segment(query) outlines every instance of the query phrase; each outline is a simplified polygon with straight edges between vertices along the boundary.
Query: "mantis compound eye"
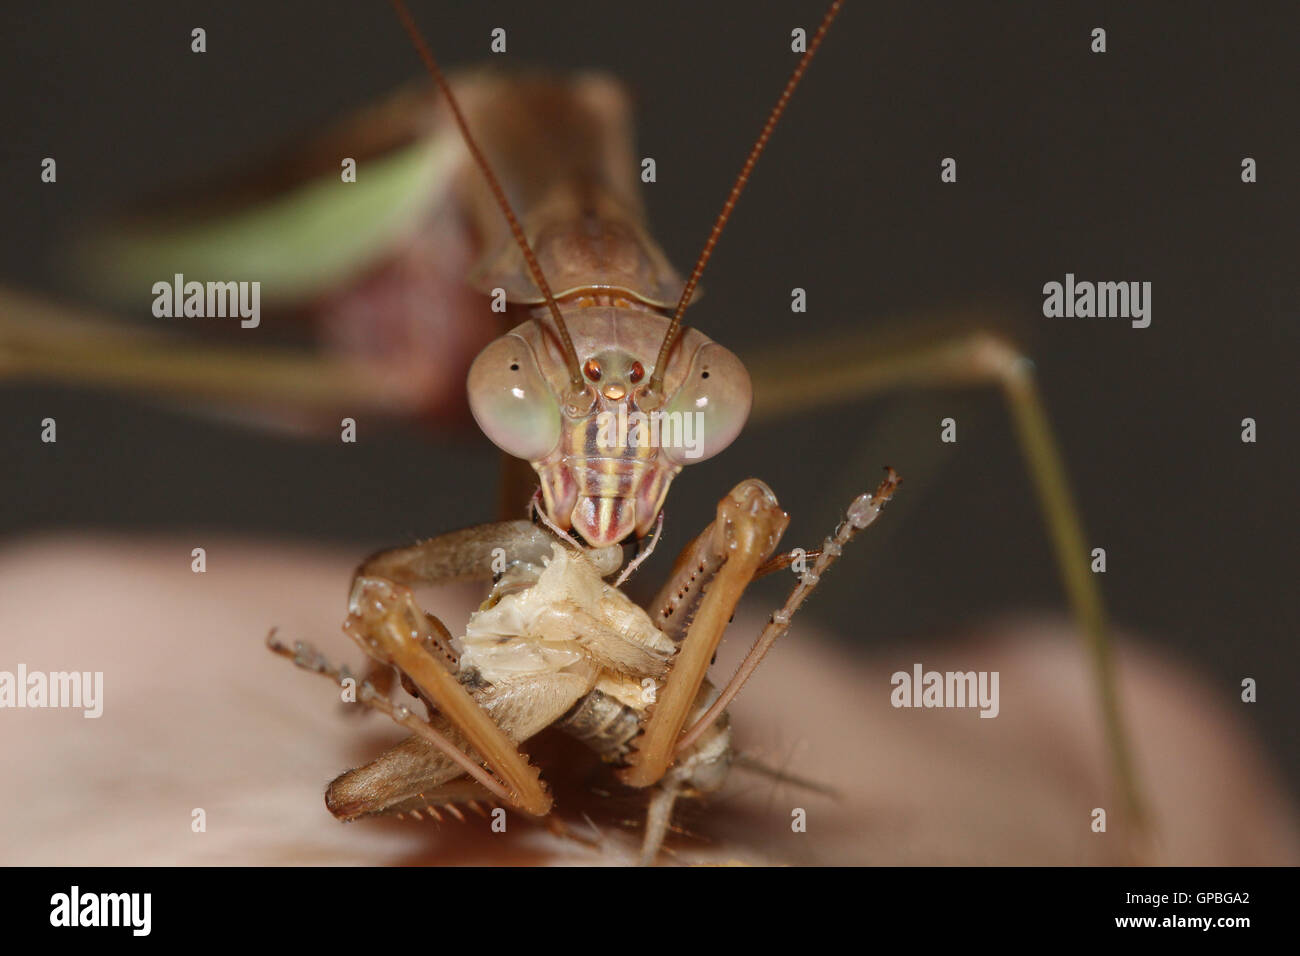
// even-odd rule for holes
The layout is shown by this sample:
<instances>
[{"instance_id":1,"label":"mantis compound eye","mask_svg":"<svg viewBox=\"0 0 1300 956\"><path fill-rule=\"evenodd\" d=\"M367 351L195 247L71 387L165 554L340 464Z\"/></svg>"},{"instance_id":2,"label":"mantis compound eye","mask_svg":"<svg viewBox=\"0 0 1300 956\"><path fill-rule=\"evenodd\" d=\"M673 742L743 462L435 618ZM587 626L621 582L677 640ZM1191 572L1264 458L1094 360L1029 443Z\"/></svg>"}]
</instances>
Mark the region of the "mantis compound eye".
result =
<instances>
[{"instance_id":1,"label":"mantis compound eye","mask_svg":"<svg viewBox=\"0 0 1300 956\"><path fill-rule=\"evenodd\" d=\"M707 459L726 448L741 431L751 409L752 393L749 375L741 361L731 351L716 343L710 342L697 349L686 378L665 404L661 435L668 434L679 440L662 441L664 456L676 464L685 465Z\"/></svg>"},{"instance_id":2,"label":"mantis compound eye","mask_svg":"<svg viewBox=\"0 0 1300 956\"><path fill-rule=\"evenodd\" d=\"M533 462L546 457L558 445L561 432L561 414L559 402L542 373L532 349L522 337L511 334L496 339L481 352L470 368L467 386L470 408L476 421L486 436L505 453Z\"/></svg>"}]
</instances>

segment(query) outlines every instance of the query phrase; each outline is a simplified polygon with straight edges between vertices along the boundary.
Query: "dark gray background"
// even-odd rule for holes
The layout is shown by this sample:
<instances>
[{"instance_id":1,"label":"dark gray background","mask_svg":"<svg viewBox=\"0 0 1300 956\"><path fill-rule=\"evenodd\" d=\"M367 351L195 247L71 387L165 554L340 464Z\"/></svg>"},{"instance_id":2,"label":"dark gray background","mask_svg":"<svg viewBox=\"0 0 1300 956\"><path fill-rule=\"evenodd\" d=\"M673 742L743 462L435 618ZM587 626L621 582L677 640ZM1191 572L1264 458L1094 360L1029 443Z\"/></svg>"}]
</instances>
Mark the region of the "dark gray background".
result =
<instances>
[{"instance_id":1,"label":"dark gray background","mask_svg":"<svg viewBox=\"0 0 1300 956\"><path fill-rule=\"evenodd\" d=\"M1260 701L1246 713L1298 785L1294 469L1298 191L1297 65L1295 4L851 3L842 15L770 146L705 278L708 294L689 319L743 356L793 339L835 337L909 312L1000 303L1035 359L1084 510L1089 541L1109 551L1105 592L1115 622L1205 673L1224 702L1235 702L1243 675L1261 680ZM0 36L4 281L73 297L79 292L57 249L93 212L239 164L419 76L421 67L385 3L197 3L193 2L10 4ZM5 388L0 394L0 532L9 538L51 529L208 529L325 541L367 550L492 517L495 458L481 437L366 429L356 447L253 433L134 401L55 389ZM869 401L746 433L729 452L680 476L669 502L669 533L654 575L738 478L766 478L794 516L788 543L819 541L853 490L875 483L879 464L895 464L912 482L883 521L827 581L808 613L867 646L953 632L1002 612L1062 608L1063 600L1013 437L995 394L954 392ZM507 28L512 61L614 70L639 94L640 151L657 159L659 181L645 190L656 235L679 268L688 268L754 135L793 63L788 31L820 19L820 0L784 3L415 2L416 15L447 67L486 59L490 28ZM1041 285L1068 272L1091 279L1152 281L1153 326L1041 317ZM960 419L958 450L934 466L939 417ZM49 414L60 421L57 447L38 444L38 421ZM791 320L789 289L809 289L809 315ZM39 184L39 159L58 158L58 186ZM938 183L942 156L959 159L959 184ZM1091 27L1108 29L1109 53L1089 53ZM209 53L189 53L189 30L207 28ZM1259 444L1239 442L1242 417L1259 420ZM1259 183L1240 183L1240 159L1258 159Z\"/></svg>"}]
</instances>

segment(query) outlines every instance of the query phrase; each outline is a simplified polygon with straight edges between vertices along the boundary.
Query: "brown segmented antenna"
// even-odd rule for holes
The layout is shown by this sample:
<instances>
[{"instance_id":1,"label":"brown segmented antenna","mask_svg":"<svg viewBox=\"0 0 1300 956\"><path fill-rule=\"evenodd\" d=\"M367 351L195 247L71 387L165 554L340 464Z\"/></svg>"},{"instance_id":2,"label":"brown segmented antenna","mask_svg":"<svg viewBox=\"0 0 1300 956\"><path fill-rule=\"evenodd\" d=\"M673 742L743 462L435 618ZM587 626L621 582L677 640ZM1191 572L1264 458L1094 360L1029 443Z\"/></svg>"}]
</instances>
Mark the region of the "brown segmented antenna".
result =
<instances>
[{"instance_id":1,"label":"brown segmented antenna","mask_svg":"<svg viewBox=\"0 0 1300 956\"><path fill-rule=\"evenodd\" d=\"M579 361L566 325L538 262L510 205L499 182L470 132L459 105L451 90L430 49L403 0L389 0L392 6L429 73L447 100L465 143L505 216L514 237L522 252L531 275L543 295L562 342L571 384L576 391L585 387Z\"/></svg>"},{"instance_id":2,"label":"brown segmented antenna","mask_svg":"<svg viewBox=\"0 0 1300 956\"><path fill-rule=\"evenodd\" d=\"M841 7L843 0L833 0L780 96L770 113L739 174L687 281L658 354L647 392L657 396L662 388L668 354L680 329L682 317L714 248L755 165L793 93Z\"/></svg>"}]
</instances>

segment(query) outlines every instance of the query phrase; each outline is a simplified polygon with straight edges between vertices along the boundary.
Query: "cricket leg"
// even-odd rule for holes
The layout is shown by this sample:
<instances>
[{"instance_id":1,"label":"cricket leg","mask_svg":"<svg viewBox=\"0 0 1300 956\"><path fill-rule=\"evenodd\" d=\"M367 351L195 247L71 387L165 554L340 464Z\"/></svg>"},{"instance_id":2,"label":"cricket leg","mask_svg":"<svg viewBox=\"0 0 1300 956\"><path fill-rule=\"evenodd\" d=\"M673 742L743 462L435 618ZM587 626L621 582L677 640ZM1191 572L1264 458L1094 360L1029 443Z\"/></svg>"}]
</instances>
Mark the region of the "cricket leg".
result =
<instances>
[{"instance_id":1,"label":"cricket leg","mask_svg":"<svg viewBox=\"0 0 1300 956\"><path fill-rule=\"evenodd\" d=\"M418 821L427 817L442 823L444 813L461 823L466 819L461 806L480 816L487 816L485 808L492 809L499 803L498 798L475 781L461 777L437 786L424 789L414 797L390 807L387 812L401 820L408 816Z\"/></svg>"},{"instance_id":2,"label":"cricket leg","mask_svg":"<svg viewBox=\"0 0 1300 956\"><path fill-rule=\"evenodd\" d=\"M501 801L476 782L462 777L440 785L424 789L414 797L390 807L385 813L400 819L409 817L418 821L429 819L442 824L448 816L458 822L467 822L467 811L487 819L490 812L503 809ZM578 832L566 824L554 813L539 821L526 820L546 827L557 838L576 844L586 849L600 849L602 840Z\"/></svg>"},{"instance_id":3,"label":"cricket leg","mask_svg":"<svg viewBox=\"0 0 1300 956\"><path fill-rule=\"evenodd\" d=\"M465 753L454 739L444 732L448 728L435 726L416 717L406 707L394 705L387 697L378 693L367 683L362 683L357 691L356 702L380 712L416 734L384 756L400 750L408 757L407 766L387 775L391 778L419 779L422 788L446 781L463 772L469 774L488 793L505 802L510 802L510 795L491 775ZM266 639L269 649L306 670L322 675L342 687L352 676L346 669L332 666L322 653L309 644L298 641L292 650L277 640L276 631L272 630ZM364 814L365 810L354 814L347 813L344 808L337 809L326 798L331 810L346 820ZM432 764L436 753L444 758L440 767ZM412 741L422 741L425 747L412 746Z\"/></svg>"},{"instance_id":4,"label":"cricket leg","mask_svg":"<svg viewBox=\"0 0 1300 956\"><path fill-rule=\"evenodd\" d=\"M438 803L446 803L450 798L438 795L455 784L472 785L471 792L502 806L514 806L507 790L466 751L464 738L449 721L436 716L425 724L439 738L438 743L431 743L431 736L422 732L406 738L367 764L340 774L329 784L325 796L326 806L335 817L346 822L372 816L400 815ZM478 777L468 775L467 763L475 765Z\"/></svg>"},{"instance_id":5,"label":"cricket leg","mask_svg":"<svg viewBox=\"0 0 1300 956\"><path fill-rule=\"evenodd\" d=\"M327 807L342 820L353 820L364 816L399 815L428 808L436 818L438 805L483 800L495 805L517 806L509 791L467 752L468 739L454 723L439 713L425 721L364 683L357 689L356 702L378 711L414 733L365 766L344 773L331 783L326 795ZM525 740L546 727L588 692L596 677L594 668L590 672L532 675L503 683L483 691L475 701L512 741ZM273 630L266 641L271 650L306 670L319 674L341 686L352 676L345 668L334 667L311 645L298 641L292 649L278 641Z\"/></svg>"},{"instance_id":6,"label":"cricket leg","mask_svg":"<svg viewBox=\"0 0 1300 956\"><path fill-rule=\"evenodd\" d=\"M749 479L741 483L719 502L716 520L684 551L664 592L656 602L656 623L672 637L681 621L690 620L669 672L626 768L618 773L623 783L635 787L647 787L661 780L671 763L677 739L698 695L716 648L739 600L759 566L771 556L789 520L769 488L758 480Z\"/></svg>"},{"instance_id":7,"label":"cricket leg","mask_svg":"<svg viewBox=\"0 0 1300 956\"><path fill-rule=\"evenodd\" d=\"M639 866L650 866L654 864L670 828L673 809L682 790L681 783L672 776L653 786L649 802L642 846L638 862Z\"/></svg>"},{"instance_id":8,"label":"cricket leg","mask_svg":"<svg viewBox=\"0 0 1300 956\"><path fill-rule=\"evenodd\" d=\"M328 786L326 802L333 814L347 821L364 816L400 814L434 804L449 802L457 786L467 788L470 793L488 792L495 804L526 809L480 766L470 780L465 779L466 761L475 766L468 737L455 722L438 712L418 731L365 766L343 773ZM594 684L596 669L580 673L543 673L511 679L473 692L473 701L513 744L525 741L550 725L587 693ZM454 750L432 743L426 729L435 730Z\"/></svg>"},{"instance_id":9,"label":"cricket leg","mask_svg":"<svg viewBox=\"0 0 1300 956\"><path fill-rule=\"evenodd\" d=\"M1126 809L1139 836L1147 829L1145 804L1132 762L1126 728L1118 700L1109 627L1100 590L1088 563L1080 512L1070 488L1062 458L1034 378L1032 362L1008 341L987 332L962 332L927 341L906 341L890 344L876 340L827 342L796 355L784 348L781 354L748 362L756 396L753 419L770 420L811 407L849 400L890 389L994 385L1005 397L1047 528L1065 591L1092 664L1114 776Z\"/></svg>"}]
</instances>

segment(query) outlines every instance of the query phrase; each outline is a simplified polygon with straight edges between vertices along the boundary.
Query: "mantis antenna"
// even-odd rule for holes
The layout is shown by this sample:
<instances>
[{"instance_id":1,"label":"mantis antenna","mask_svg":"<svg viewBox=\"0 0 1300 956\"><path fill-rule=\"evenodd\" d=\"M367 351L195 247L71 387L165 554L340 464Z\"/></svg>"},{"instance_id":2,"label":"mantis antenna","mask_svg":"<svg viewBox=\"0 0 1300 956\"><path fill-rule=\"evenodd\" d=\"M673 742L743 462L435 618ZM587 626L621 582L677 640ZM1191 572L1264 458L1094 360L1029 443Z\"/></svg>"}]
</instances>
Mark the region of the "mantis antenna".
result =
<instances>
[{"instance_id":1,"label":"mantis antenna","mask_svg":"<svg viewBox=\"0 0 1300 956\"><path fill-rule=\"evenodd\" d=\"M522 252L531 275L543 295L561 340L571 384L576 392L584 388L584 382L579 361L565 322L538 262L498 180L469 130L461 109L431 51L403 0L389 0L392 6L429 73L447 100L465 143L505 216L511 231Z\"/></svg>"},{"instance_id":2,"label":"mantis antenna","mask_svg":"<svg viewBox=\"0 0 1300 956\"><path fill-rule=\"evenodd\" d=\"M833 0L777 101L750 151L687 281L658 354L647 390L650 394L659 395L662 388L667 357L680 329L682 317L714 248L757 161L765 147L790 98L801 79L842 5L842 0Z\"/></svg>"}]
</instances>

